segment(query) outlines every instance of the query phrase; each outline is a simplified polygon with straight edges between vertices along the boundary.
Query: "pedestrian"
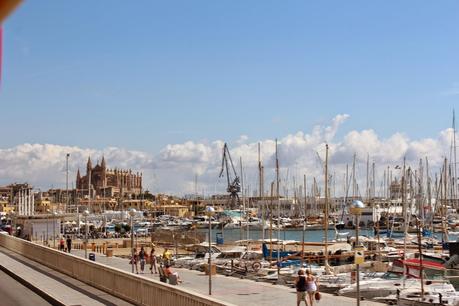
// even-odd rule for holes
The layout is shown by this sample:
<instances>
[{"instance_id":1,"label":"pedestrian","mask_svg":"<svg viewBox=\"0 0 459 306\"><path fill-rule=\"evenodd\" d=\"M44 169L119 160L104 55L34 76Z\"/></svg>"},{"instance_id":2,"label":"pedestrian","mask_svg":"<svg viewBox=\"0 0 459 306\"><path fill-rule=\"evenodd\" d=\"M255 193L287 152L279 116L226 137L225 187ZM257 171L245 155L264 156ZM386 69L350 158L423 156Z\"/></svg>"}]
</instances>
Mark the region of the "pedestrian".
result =
<instances>
[{"instance_id":1,"label":"pedestrian","mask_svg":"<svg viewBox=\"0 0 459 306\"><path fill-rule=\"evenodd\" d=\"M165 263L165 264L169 264L170 266L170 262L172 258L172 253L167 249L169 248L165 248L162 257L163 255L163 259Z\"/></svg>"},{"instance_id":2,"label":"pedestrian","mask_svg":"<svg viewBox=\"0 0 459 306\"><path fill-rule=\"evenodd\" d=\"M306 298L307 294L307 287L305 274L303 269L298 270L298 275L295 280L295 284L297 295L297 306L299 306L300 305L302 301L304 301L306 306L308 306L308 303Z\"/></svg>"},{"instance_id":3,"label":"pedestrian","mask_svg":"<svg viewBox=\"0 0 459 306\"><path fill-rule=\"evenodd\" d=\"M66 240L67 248L67 252L70 253L71 253L72 243L72 238L71 240L70 235L68 235Z\"/></svg>"},{"instance_id":4,"label":"pedestrian","mask_svg":"<svg viewBox=\"0 0 459 306\"><path fill-rule=\"evenodd\" d=\"M169 280L170 284L171 282L171 276L175 277L177 281L177 283L182 283L182 281L179 276L178 272L174 272L169 264L165 264L165 268L164 271L165 275Z\"/></svg>"},{"instance_id":5,"label":"pedestrian","mask_svg":"<svg viewBox=\"0 0 459 306\"><path fill-rule=\"evenodd\" d=\"M153 273L153 268L155 274L159 273L157 271L156 259L155 250L155 246L153 243L150 253L150 269L152 275Z\"/></svg>"},{"instance_id":6,"label":"pedestrian","mask_svg":"<svg viewBox=\"0 0 459 306\"><path fill-rule=\"evenodd\" d=\"M144 271L146 259L145 259L147 254L146 253L143 246L142 245L140 252L139 251L140 268L142 275L144 272Z\"/></svg>"},{"instance_id":7,"label":"pedestrian","mask_svg":"<svg viewBox=\"0 0 459 306\"><path fill-rule=\"evenodd\" d=\"M139 274L138 271L138 254L136 248L133 248L132 256L131 257L130 264L135 266L135 270L137 274Z\"/></svg>"},{"instance_id":8,"label":"pedestrian","mask_svg":"<svg viewBox=\"0 0 459 306\"><path fill-rule=\"evenodd\" d=\"M316 292L318 292L318 286L317 281L313 275L312 274L310 270L306 270L306 290L309 298L309 302L310 302L309 306L313 306Z\"/></svg>"},{"instance_id":9,"label":"pedestrian","mask_svg":"<svg viewBox=\"0 0 459 306\"><path fill-rule=\"evenodd\" d=\"M63 237L61 237L59 245L59 249L60 251L64 251L65 247L65 242Z\"/></svg>"}]
</instances>

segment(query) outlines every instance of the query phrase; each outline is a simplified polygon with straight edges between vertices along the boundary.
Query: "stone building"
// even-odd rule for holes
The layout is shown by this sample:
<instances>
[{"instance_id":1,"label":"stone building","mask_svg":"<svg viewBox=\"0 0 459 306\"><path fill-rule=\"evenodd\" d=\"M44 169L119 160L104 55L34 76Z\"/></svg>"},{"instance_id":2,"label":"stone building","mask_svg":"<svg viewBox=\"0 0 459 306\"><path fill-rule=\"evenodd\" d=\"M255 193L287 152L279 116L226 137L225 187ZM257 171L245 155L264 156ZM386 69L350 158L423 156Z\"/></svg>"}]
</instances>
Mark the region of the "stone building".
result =
<instances>
[{"instance_id":1,"label":"stone building","mask_svg":"<svg viewBox=\"0 0 459 306\"><path fill-rule=\"evenodd\" d=\"M91 178L91 198L98 197L106 198L107 197L115 197L134 198L140 195L142 191L142 174L138 172L134 173L131 169L127 170L116 169L108 169L104 157L102 157L101 164L97 163L95 167L92 167L91 159L89 157L86 168L86 175L81 176L79 168L78 171L76 181L77 192L88 195L89 175Z\"/></svg>"}]
</instances>

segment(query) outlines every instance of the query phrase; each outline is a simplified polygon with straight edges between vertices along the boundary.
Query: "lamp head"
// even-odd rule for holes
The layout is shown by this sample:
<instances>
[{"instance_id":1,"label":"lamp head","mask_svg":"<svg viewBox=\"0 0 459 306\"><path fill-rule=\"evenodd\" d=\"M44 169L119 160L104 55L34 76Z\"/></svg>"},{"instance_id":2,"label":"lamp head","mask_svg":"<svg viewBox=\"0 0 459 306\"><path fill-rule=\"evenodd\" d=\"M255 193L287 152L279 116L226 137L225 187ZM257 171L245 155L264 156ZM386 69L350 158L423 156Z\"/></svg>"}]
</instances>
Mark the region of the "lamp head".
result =
<instances>
[{"instance_id":1,"label":"lamp head","mask_svg":"<svg viewBox=\"0 0 459 306\"><path fill-rule=\"evenodd\" d=\"M136 209L132 208L128 210L130 211L128 212L131 217L134 217L136 213Z\"/></svg>"},{"instance_id":2,"label":"lamp head","mask_svg":"<svg viewBox=\"0 0 459 306\"><path fill-rule=\"evenodd\" d=\"M350 205L350 211L351 213L356 215L361 214L362 209L366 206L365 205L362 201L358 200L353 200L351 204Z\"/></svg>"},{"instance_id":3,"label":"lamp head","mask_svg":"<svg viewBox=\"0 0 459 306\"><path fill-rule=\"evenodd\" d=\"M206 214L210 216L211 214L212 216L215 212L215 211L214 207L210 206L207 206L206 209Z\"/></svg>"},{"instance_id":4,"label":"lamp head","mask_svg":"<svg viewBox=\"0 0 459 306\"><path fill-rule=\"evenodd\" d=\"M84 210L83 212L83 216L87 217L88 215L89 217L89 211L88 210Z\"/></svg>"}]
</instances>

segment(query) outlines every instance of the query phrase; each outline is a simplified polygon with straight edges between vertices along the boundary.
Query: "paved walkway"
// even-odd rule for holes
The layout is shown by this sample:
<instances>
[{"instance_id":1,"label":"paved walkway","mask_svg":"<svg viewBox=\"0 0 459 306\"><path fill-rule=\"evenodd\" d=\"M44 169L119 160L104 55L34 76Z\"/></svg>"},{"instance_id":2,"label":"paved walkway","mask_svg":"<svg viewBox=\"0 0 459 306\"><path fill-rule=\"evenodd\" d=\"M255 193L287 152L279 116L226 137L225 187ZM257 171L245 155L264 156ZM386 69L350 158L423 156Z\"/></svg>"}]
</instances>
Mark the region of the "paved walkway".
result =
<instances>
[{"instance_id":1,"label":"paved walkway","mask_svg":"<svg viewBox=\"0 0 459 306\"><path fill-rule=\"evenodd\" d=\"M264 305L268 306L291 305L296 305L296 294L294 289L279 285L274 285L262 282L258 282L219 275L212 277L213 290L212 293L213 297L236 305ZM187 288L201 294L208 295L208 277L201 272L184 269L173 269L178 272L183 282L180 286ZM351 298L336 296L322 293L323 297L318 306L352 306L356 305L356 300ZM100 263L120 269L129 272L132 270L128 260L116 257L109 257L96 253L96 261ZM147 269L145 274L139 274L139 276L159 281L158 274L151 274ZM361 306L380 306L385 304L367 301L362 301ZM80 250L73 250L72 254L79 256L84 257L84 251Z\"/></svg>"},{"instance_id":2,"label":"paved walkway","mask_svg":"<svg viewBox=\"0 0 459 306\"><path fill-rule=\"evenodd\" d=\"M133 306L130 303L112 296L104 292L51 269L4 248L0 246L0 263L4 268L18 276L32 286L44 292L49 296L63 304L68 305L100 306L104 305L113 306Z\"/></svg>"},{"instance_id":3,"label":"paved walkway","mask_svg":"<svg viewBox=\"0 0 459 306\"><path fill-rule=\"evenodd\" d=\"M34 292L17 281L9 275L2 271L0 271L0 289L1 305L16 306L32 305L35 306L49 306L53 304L51 304Z\"/></svg>"}]
</instances>

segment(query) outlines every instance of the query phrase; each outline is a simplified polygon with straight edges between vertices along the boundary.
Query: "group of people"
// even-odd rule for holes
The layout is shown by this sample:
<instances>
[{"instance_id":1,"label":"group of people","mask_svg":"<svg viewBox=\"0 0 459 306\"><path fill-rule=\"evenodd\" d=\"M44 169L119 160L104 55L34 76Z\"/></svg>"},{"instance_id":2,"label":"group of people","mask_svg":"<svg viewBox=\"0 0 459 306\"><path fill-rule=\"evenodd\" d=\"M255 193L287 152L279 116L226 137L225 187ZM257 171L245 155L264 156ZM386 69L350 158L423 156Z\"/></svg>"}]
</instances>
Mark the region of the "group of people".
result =
<instances>
[{"instance_id":1,"label":"group of people","mask_svg":"<svg viewBox=\"0 0 459 306\"><path fill-rule=\"evenodd\" d=\"M62 236L59 242L59 250L61 251L70 253L71 252L72 244L72 240L70 236L68 235L66 239L67 240L64 240L64 236Z\"/></svg>"},{"instance_id":2,"label":"group of people","mask_svg":"<svg viewBox=\"0 0 459 306\"><path fill-rule=\"evenodd\" d=\"M297 306L299 306L303 300L307 306L313 306L316 299L316 301L320 300L320 294L318 290L319 284L318 286L318 281L312 274L310 270L306 270L306 275L304 270L300 269L298 272L298 275L295 280L295 285L297 293Z\"/></svg>"},{"instance_id":3,"label":"group of people","mask_svg":"<svg viewBox=\"0 0 459 306\"><path fill-rule=\"evenodd\" d=\"M145 266L147 262L148 258L150 258L150 266L149 271L150 269L152 275L154 273L156 274L158 273L157 264L156 266L157 259L155 253L155 249L154 244L151 249L149 255L145 250L143 245L138 253L136 248L133 248L133 253L132 251L133 256L131 259L130 264L133 264L135 268L136 273L139 274L139 263L140 265L140 271L143 275L145 268Z\"/></svg>"},{"instance_id":4,"label":"group of people","mask_svg":"<svg viewBox=\"0 0 459 306\"><path fill-rule=\"evenodd\" d=\"M155 246L153 244L149 254L146 252L144 247L142 246L138 252L136 248L133 248L133 256L131 259L130 264L133 264L135 269L136 274L139 274L139 264L140 266L140 273L142 274L144 273L146 264L149 258L149 262L150 266L149 269L151 273L158 274L158 270L157 263L158 259L155 253ZM166 247L163 253L161 257L160 257L165 266L164 272L168 278L171 275L175 275L180 283L180 279L177 272L173 272L171 266L172 254Z\"/></svg>"}]
</instances>

